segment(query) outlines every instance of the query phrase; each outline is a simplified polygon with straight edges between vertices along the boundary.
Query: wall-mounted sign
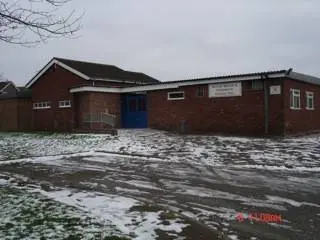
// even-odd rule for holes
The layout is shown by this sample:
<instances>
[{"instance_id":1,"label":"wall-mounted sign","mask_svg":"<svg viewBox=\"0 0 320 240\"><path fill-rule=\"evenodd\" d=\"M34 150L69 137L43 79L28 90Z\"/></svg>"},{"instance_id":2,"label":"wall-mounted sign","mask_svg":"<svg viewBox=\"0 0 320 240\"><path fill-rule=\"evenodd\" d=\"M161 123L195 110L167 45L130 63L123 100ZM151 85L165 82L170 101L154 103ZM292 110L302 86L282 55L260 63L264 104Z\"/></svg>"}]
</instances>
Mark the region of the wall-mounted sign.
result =
<instances>
[{"instance_id":1,"label":"wall-mounted sign","mask_svg":"<svg viewBox=\"0 0 320 240\"><path fill-rule=\"evenodd\" d=\"M270 86L270 95L280 95L281 93L281 86L279 85L272 85L274 86Z\"/></svg>"},{"instance_id":2,"label":"wall-mounted sign","mask_svg":"<svg viewBox=\"0 0 320 240\"><path fill-rule=\"evenodd\" d=\"M233 82L231 83L223 83L209 84L209 97L211 98L218 97L222 97L241 96L242 94L242 87L241 82Z\"/></svg>"}]
</instances>

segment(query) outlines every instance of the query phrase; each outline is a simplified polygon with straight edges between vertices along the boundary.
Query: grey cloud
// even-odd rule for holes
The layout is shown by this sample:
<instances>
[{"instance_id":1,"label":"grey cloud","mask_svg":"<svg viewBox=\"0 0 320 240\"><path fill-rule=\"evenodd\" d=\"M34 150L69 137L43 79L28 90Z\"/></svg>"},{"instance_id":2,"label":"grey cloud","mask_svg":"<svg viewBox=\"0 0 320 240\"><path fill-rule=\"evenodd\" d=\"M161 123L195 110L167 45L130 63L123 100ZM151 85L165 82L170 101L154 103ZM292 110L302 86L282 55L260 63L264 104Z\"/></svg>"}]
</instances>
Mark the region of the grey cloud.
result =
<instances>
[{"instance_id":1,"label":"grey cloud","mask_svg":"<svg viewBox=\"0 0 320 240\"><path fill-rule=\"evenodd\" d=\"M72 3L69 8L87 9L83 21L83 28L80 33L81 37L70 40L53 40L46 44L30 49L0 43L0 70L9 78L20 84L24 83L52 57L57 56L113 64L131 70L142 71L161 80L170 80L225 74L268 70L293 67L298 71L304 72L320 76L318 65L320 54L318 23L320 14L320 2L313 0L308 1L300 0L271 0L267 1L245 0L231 0L227 1L209 0L196 1L180 0L171 1L167 0L157 1L139 0L107 1L99 0L93 1L79 0Z\"/></svg>"}]
</instances>

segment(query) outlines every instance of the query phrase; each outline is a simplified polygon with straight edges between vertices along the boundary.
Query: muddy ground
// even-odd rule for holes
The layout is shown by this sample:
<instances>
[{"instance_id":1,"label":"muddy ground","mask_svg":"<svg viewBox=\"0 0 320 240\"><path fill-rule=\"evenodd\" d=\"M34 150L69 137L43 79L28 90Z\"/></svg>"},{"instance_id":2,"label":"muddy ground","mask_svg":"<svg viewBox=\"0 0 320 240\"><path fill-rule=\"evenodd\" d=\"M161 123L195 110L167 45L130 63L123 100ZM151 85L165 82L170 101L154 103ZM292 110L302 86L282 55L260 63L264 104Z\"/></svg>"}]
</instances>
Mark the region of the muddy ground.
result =
<instances>
[{"instance_id":1,"label":"muddy ground","mask_svg":"<svg viewBox=\"0 0 320 240\"><path fill-rule=\"evenodd\" d=\"M71 151L73 154L58 152L54 158L44 158L49 155L26 157L5 158L0 166L2 176L20 176L27 177L18 184L23 185L38 183L44 191L51 191L61 187L87 191L107 193L135 199L143 202L138 211L155 211L162 209L168 212L162 216L163 223L173 215L180 217L187 226L178 235L187 239L307 239L313 240L319 239L320 225L320 169L318 136L312 136L307 138L286 140L278 139L265 140L259 139L167 135L161 132L132 132L132 144L138 143L141 147L147 141L149 149L138 148L130 145L130 138L125 146L119 144L111 150L107 142L77 156L77 151ZM253 213L281 215L281 221L275 222L248 218ZM169 235L166 231L157 230L157 239L178 239ZM236 218L240 215L244 217L243 222ZM116 140L121 144L121 138ZM124 136L130 135L127 131Z\"/></svg>"}]
</instances>

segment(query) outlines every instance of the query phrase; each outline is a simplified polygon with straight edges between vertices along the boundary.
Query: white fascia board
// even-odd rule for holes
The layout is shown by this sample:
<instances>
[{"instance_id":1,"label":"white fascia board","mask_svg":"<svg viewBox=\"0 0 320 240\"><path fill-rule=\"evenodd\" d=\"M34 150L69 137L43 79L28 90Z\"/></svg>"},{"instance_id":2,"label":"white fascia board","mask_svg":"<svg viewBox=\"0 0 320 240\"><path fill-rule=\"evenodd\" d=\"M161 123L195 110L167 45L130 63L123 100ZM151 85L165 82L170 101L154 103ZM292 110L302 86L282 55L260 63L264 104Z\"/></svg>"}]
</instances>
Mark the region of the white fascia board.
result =
<instances>
[{"instance_id":1,"label":"white fascia board","mask_svg":"<svg viewBox=\"0 0 320 240\"><path fill-rule=\"evenodd\" d=\"M52 59L37 75L33 77L31 81L26 85L26 88L28 88L40 78L47 70L55 64L56 64L65 69L73 73L86 80L87 80L91 79L86 75L74 69L59 61L55 59Z\"/></svg>"},{"instance_id":2,"label":"white fascia board","mask_svg":"<svg viewBox=\"0 0 320 240\"><path fill-rule=\"evenodd\" d=\"M86 75L78 71L73 68L72 68L65 64L57 60L55 60L57 65L58 65L67 70L82 78L86 80L87 80L91 79Z\"/></svg>"},{"instance_id":3,"label":"white fascia board","mask_svg":"<svg viewBox=\"0 0 320 240\"><path fill-rule=\"evenodd\" d=\"M220 83L229 82L244 81L255 80L259 80L261 79L261 75L255 75L257 76L245 77L235 77L220 79L214 79L200 80L186 82L182 82L178 83L179 86L198 85L205 84ZM267 76L269 77L267 78L276 78L283 77L286 75L284 74L271 74Z\"/></svg>"},{"instance_id":4,"label":"white fascia board","mask_svg":"<svg viewBox=\"0 0 320 240\"><path fill-rule=\"evenodd\" d=\"M82 87L74 88L69 91L72 93L90 91L95 92L99 92L122 93L127 93L141 91L141 92L145 91L149 91L169 89L176 89L183 86L198 85L205 84L220 83L229 82L242 81L257 80L261 79L261 75L255 75L257 76L245 77L233 77L221 79L196 80L194 81L167 83L156 84L152 85L138 86L122 88L118 88L96 87L86 86ZM283 73L279 74L270 74L269 73L268 78L277 78L287 76Z\"/></svg>"},{"instance_id":5,"label":"white fascia board","mask_svg":"<svg viewBox=\"0 0 320 240\"><path fill-rule=\"evenodd\" d=\"M162 84L149 85L141 86L130 87L122 88L122 92L125 93L140 91L150 91L154 90L171 89L177 88L180 86L177 83L165 84L162 83Z\"/></svg>"},{"instance_id":6,"label":"white fascia board","mask_svg":"<svg viewBox=\"0 0 320 240\"><path fill-rule=\"evenodd\" d=\"M70 89L70 93L85 92L91 91L92 92L100 92L119 93L124 93L137 92L137 91L141 92L153 90L169 89L178 88L178 85L176 84L172 85L174 84L166 85L168 84L161 84L161 85L141 86L122 88L114 88L102 87L86 86L74 88Z\"/></svg>"},{"instance_id":7,"label":"white fascia board","mask_svg":"<svg viewBox=\"0 0 320 240\"><path fill-rule=\"evenodd\" d=\"M120 93L122 92L121 90L123 89L119 88L115 88L99 87L88 86L84 86L82 87L81 87L70 89L70 93L85 92L98 92L115 93Z\"/></svg>"}]
</instances>

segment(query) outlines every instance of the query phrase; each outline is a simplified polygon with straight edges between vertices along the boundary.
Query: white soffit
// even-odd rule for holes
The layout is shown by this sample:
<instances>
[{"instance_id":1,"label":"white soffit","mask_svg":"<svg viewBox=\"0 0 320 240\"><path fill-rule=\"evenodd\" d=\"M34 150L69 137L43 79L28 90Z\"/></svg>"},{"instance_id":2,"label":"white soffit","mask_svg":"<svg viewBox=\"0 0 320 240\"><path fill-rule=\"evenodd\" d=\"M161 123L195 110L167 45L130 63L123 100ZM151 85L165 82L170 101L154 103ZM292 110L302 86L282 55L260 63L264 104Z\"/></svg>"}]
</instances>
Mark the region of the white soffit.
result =
<instances>
[{"instance_id":1,"label":"white soffit","mask_svg":"<svg viewBox=\"0 0 320 240\"><path fill-rule=\"evenodd\" d=\"M94 92L99 92L122 93L127 93L141 91L148 91L168 89L173 89L178 88L182 86L199 85L204 84L211 84L218 83L231 82L242 81L257 80L261 79L261 75L255 75L257 76L238 77L234 77L218 79L194 80L187 81L175 82L169 83L171 82L149 85L139 86L120 88L95 87L87 86L86 86L74 88L70 90L71 93L91 91ZM283 77L285 76L284 72L279 74L272 74L268 75L268 78L276 78Z\"/></svg>"}]
</instances>

